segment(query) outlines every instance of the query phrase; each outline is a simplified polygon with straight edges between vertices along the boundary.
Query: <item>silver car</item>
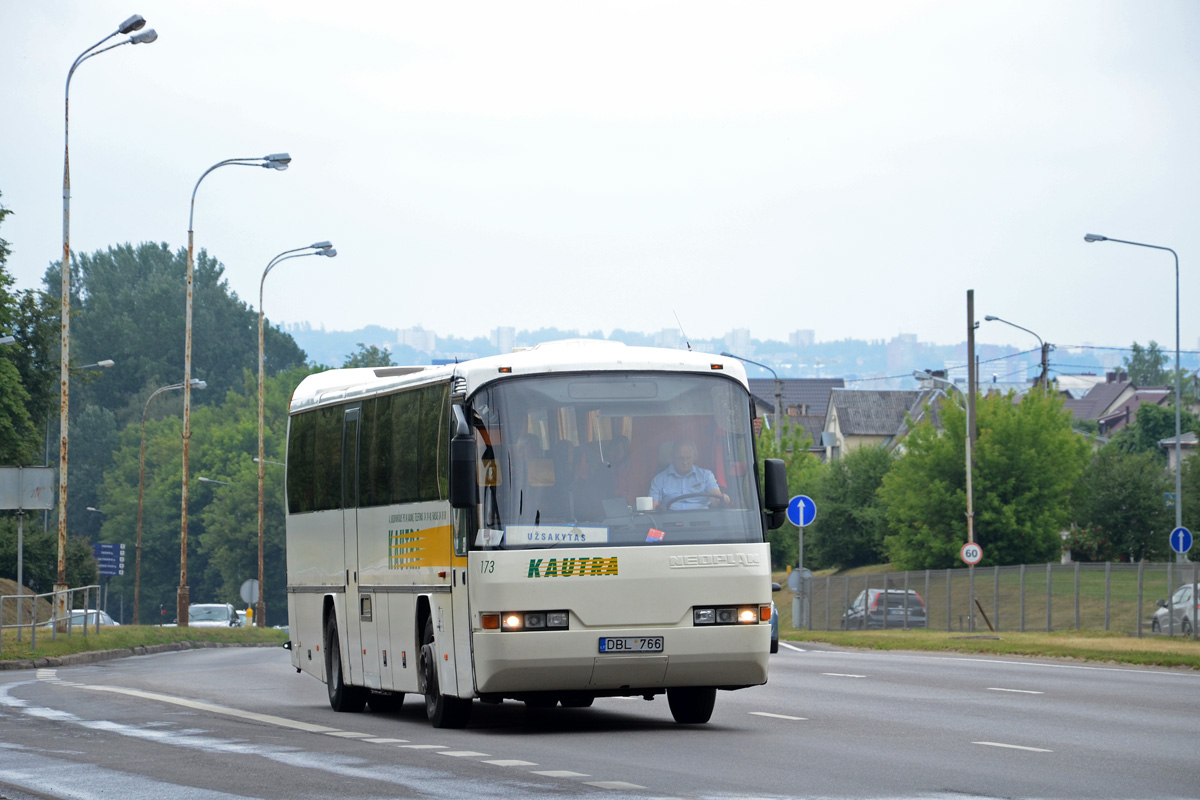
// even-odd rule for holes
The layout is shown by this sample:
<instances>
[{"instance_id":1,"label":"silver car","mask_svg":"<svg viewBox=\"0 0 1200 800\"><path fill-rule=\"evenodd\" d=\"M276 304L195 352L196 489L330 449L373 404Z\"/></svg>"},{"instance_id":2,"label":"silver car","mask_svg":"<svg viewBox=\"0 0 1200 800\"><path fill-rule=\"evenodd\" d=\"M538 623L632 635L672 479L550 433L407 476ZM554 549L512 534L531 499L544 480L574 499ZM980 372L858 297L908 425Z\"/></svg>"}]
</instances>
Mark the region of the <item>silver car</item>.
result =
<instances>
[{"instance_id":1,"label":"silver car","mask_svg":"<svg viewBox=\"0 0 1200 800\"><path fill-rule=\"evenodd\" d=\"M235 608L230 604L202 604L190 605L188 611L188 623L190 627L239 627L240 623Z\"/></svg>"},{"instance_id":2,"label":"silver car","mask_svg":"<svg viewBox=\"0 0 1200 800\"><path fill-rule=\"evenodd\" d=\"M1193 584L1187 584L1182 586L1172 595L1170 604L1165 600L1156 601L1159 608L1152 617L1151 624L1151 630L1156 633L1169 632L1175 632L1191 636L1196 618L1196 613L1200 606L1193 597Z\"/></svg>"}]
</instances>

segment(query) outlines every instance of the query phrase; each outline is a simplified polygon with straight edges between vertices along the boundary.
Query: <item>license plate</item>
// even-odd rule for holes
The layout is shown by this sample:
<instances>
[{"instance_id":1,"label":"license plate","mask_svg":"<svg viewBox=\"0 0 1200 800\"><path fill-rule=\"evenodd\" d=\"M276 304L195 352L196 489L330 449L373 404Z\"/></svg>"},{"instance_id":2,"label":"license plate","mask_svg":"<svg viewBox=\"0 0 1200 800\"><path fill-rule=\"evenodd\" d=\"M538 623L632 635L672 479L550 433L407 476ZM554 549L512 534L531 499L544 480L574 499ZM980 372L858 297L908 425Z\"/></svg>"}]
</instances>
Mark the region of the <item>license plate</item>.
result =
<instances>
[{"instance_id":1,"label":"license plate","mask_svg":"<svg viewBox=\"0 0 1200 800\"><path fill-rule=\"evenodd\" d=\"M599 652L603 653L622 652L663 652L664 646L664 636L651 636L649 637L600 637L599 642Z\"/></svg>"}]
</instances>

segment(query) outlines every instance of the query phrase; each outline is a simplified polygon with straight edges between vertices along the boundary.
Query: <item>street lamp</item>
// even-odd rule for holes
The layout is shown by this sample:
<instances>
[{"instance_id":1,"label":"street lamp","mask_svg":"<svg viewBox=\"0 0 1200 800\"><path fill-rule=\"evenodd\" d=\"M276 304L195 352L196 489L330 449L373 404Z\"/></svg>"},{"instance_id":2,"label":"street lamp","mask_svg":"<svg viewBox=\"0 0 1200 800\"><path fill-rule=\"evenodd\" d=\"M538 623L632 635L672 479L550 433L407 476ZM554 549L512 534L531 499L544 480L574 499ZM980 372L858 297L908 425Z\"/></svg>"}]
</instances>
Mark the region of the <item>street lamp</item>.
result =
<instances>
[{"instance_id":1,"label":"street lamp","mask_svg":"<svg viewBox=\"0 0 1200 800\"><path fill-rule=\"evenodd\" d=\"M1052 345L1046 343L1033 331L1016 324L993 315L985 315L985 321L998 321L1031 334L1039 341L1041 356L1041 373L1040 382L1044 390L1048 387L1048 356Z\"/></svg>"},{"instance_id":2,"label":"street lamp","mask_svg":"<svg viewBox=\"0 0 1200 800\"><path fill-rule=\"evenodd\" d=\"M94 363L73 368L76 371L96 369L105 369L113 367L115 363L112 359L106 359Z\"/></svg>"},{"instance_id":3,"label":"street lamp","mask_svg":"<svg viewBox=\"0 0 1200 800\"><path fill-rule=\"evenodd\" d=\"M180 383L162 387L153 392L147 400L143 411L141 427L141 443L139 477L139 493L135 555L135 570L134 625L140 624L140 572L142 541L145 458L145 433L147 412L151 401L160 394L169 391L182 389L184 384ZM205 389L207 385L205 381L191 378L191 385L198 390Z\"/></svg>"},{"instance_id":4,"label":"street lamp","mask_svg":"<svg viewBox=\"0 0 1200 800\"><path fill-rule=\"evenodd\" d=\"M10 335L6 335L4 336L0 336L0 345L10 345L15 343L15 337Z\"/></svg>"},{"instance_id":5,"label":"street lamp","mask_svg":"<svg viewBox=\"0 0 1200 800\"><path fill-rule=\"evenodd\" d=\"M774 379L775 396L774 417L776 446L780 445L781 441L782 395L782 389L781 382L775 370L768 366L744 357L738 356L728 352L722 352L721 355L725 357L729 357L758 366L770 372Z\"/></svg>"},{"instance_id":6,"label":"street lamp","mask_svg":"<svg viewBox=\"0 0 1200 800\"><path fill-rule=\"evenodd\" d=\"M209 478L204 476L199 476L197 480L202 483L207 483L227 486L231 486L234 484L231 482L223 481Z\"/></svg>"},{"instance_id":7,"label":"street lamp","mask_svg":"<svg viewBox=\"0 0 1200 800\"><path fill-rule=\"evenodd\" d=\"M201 175L193 190L190 203L186 276L185 349L183 389L184 393L183 418L181 520L181 551L180 582L177 598L177 613L178 625L187 627L189 600L187 582L187 548L189 481L190 412L191 404L191 370L193 303L194 247L194 212L195 198L200 184L208 174L221 167L231 165L255 166L282 171L287 169L292 157L286 153L277 153L258 158L252 157L227 159L214 164Z\"/></svg>"},{"instance_id":8,"label":"street lamp","mask_svg":"<svg viewBox=\"0 0 1200 800\"><path fill-rule=\"evenodd\" d=\"M144 17L135 14L121 23L118 29L84 51L75 59L68 73L64 94L64 167L63 190L63 253L61 266L60 326L61 330L60 377L60 437L58 557L56 582L54 587L56 619L66 616L66 570L68 431L70 351L69 325L70 317L70 231L69 122L69 92L71 77L82 62L96 55L126 44L151 43L157 39L157 34L152 28L136 34L121 42L101 49L96 49L115 36L130 34L141 30L145 25Z\"/></svg>"},{"instance_id":9,"label":"street lamp","mask_svg":"<svg viewBox=\"0 0 1200 800\"><path fill-rule=\"evenodd\" d=\"M1108 241L1167 251L1175 257L1175 327L1176 337L1175 360L1175 519L1175 528L1182 527L1181 456L1181 410L1182 376L1180 361L1180 302L1179 279L1179 262L1177 253L1172 249L1167 247L1112 238L1089 233L1083 238L1088 243ZM1180 563L1183 559L1182 553L1176 553L1176 561Z\"/></svg>"},{"instance_id":10,"label":"street lamp","mask_svg":"<svg viewBox=\"0 0 1200 800\"><path fill-rule=\"evenodd\" d=\"M256 626L265 627L264 572L264 390L264 324L263 295L266 277L275 266L285 260L307 256L318 256L335 257L337 252L329 241L322 241L307 246L282 252L272 259L264 269L260 283L260 297L258 319L258 456L255 460L258 466L257 472L258 504L258 598L254 616Z\"/></svg>"}]
</instances>

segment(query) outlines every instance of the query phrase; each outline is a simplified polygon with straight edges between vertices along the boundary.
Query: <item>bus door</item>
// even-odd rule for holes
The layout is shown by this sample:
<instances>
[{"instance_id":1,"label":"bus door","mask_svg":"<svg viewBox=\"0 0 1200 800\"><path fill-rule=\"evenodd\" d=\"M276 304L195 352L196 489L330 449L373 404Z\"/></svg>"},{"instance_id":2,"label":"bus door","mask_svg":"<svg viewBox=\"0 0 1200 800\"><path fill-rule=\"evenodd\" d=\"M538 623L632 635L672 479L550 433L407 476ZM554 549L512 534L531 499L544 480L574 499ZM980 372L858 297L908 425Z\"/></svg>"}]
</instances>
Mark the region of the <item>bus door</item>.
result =
<instances>
[{"instance_id":1,"label":"bus door","mask_svg":"<svg viewBox=\"0 0 1200 800\"><path fill-rule=\"evenodd\" d=\"M354 685L363 685L363 647L359 621L361 600L359 590L359 557L357 516L358 496L358 447L361 407L356 405L345 409L342 444L342 494L344 550L346 571L345 610L345 652L348 664L350 683Z\"/></svg>"}]
</instances>

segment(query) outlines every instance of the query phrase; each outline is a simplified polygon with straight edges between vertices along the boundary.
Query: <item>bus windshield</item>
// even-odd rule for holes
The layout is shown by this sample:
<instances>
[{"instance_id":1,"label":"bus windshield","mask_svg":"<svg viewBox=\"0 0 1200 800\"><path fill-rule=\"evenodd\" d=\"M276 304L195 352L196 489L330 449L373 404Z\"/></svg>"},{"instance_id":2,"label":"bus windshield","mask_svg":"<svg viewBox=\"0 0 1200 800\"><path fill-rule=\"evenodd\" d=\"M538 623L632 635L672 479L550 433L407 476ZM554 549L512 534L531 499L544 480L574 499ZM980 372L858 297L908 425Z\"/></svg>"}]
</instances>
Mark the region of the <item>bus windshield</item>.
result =
<instances>
[{"instance_id":1,"label":"bus windshield","mask_svg":"<svg viewBox=\"0 0 1200 800\"><path fill-rule=\"evenodd\" d=\"M472 539L474 549L505 549L538 547L653 546L672 544L763 542L764 533L758 498L748 392L734 380L718 375L604 372L600 373L516 378L486 386L473 396L470 411L476 430L479 507L478 527Z\"/></svg>"}]
</instances>

